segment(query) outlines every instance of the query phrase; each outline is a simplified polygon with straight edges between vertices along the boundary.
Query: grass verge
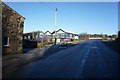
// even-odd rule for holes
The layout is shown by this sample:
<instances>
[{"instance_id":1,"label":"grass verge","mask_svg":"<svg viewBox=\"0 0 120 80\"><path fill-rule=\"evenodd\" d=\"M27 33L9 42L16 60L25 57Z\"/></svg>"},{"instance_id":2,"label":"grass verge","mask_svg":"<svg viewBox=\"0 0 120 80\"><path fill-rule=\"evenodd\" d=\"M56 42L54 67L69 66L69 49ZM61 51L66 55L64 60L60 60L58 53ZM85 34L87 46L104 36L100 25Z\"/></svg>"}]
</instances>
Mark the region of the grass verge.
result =
<instances>
[{"instance_id":1,"label":"grass verge","mask_svg":"<svg viewBox=\"0 0 120 80\"><path fill-rule=\"evenodd\" d=\"M103 40L101 41L110 47L110 48L119 53L120 53L120 42L118 42L114 40Z\"/></svg>"}]
</instances>

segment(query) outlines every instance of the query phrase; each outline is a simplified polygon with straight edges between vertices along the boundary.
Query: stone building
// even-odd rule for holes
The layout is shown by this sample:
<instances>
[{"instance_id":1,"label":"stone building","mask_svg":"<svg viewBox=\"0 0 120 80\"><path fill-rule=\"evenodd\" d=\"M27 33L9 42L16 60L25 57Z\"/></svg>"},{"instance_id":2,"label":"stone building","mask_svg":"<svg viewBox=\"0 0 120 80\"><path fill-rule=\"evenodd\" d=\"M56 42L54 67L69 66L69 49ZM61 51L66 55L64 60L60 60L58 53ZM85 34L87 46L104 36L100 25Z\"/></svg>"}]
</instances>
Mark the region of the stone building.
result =
<instances>
[{"instance_id":1,"label":"stone building","mask_svg":"<svg viewBox=\"0 0 120 80\"><path fill-rule=\"evenodd\" d=\"M3 2L2 3L2 47L3 45L2 49L3 55L8 54L22 53L22 47L23 45L22 46L23 41L22 43L23 39L23 34L24 20L25 18L19 14Z\"/></svg>"}]
</instances>

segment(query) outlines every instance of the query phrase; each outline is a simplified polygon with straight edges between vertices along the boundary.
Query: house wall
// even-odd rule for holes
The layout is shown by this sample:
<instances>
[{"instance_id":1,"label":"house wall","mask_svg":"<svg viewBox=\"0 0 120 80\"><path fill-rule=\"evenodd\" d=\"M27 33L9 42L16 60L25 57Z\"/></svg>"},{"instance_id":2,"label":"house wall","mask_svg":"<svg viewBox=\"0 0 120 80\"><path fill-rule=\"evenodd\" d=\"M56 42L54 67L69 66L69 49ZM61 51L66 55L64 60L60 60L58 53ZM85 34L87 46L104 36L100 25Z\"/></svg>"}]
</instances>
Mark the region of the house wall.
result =
<instances>
[{"instance_id":1,"label":"house wall","mask_svg":"<svg viewBox=\"0 0 120 80\"><path fill-rule=\"evenodd\" d=\"M22 43L23 37L23 30L24 22L24 18L11 8L4 3L2 3L2 35L3 33L2 37L2 41L3 51L3 55L6 54L23 53L22 52L22 45L23 41ZM3 38L8 37L9 37L9 46L4 46L5 39Z\"/></svg>"}]
</instances>

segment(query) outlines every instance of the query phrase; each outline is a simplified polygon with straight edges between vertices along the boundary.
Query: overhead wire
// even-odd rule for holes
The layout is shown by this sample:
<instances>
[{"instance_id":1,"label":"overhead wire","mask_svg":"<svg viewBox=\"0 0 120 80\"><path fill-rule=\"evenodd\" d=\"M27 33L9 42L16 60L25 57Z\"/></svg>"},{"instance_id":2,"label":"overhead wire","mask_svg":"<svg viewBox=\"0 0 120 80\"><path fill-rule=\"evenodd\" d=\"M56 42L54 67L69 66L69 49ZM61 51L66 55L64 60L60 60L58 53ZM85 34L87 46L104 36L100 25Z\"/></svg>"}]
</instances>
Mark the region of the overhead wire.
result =
<instances>
[{"instance_id":1,"label":"overhead wire","mask_svg":"<svg viewBox=\"0 0 120 80\"><path fill-rule=\"evenodd\" d=\"M50 9L50 10L55 12L55 9L51 7L44 2L41 1L40 3L46 7ZM57 15L58 17L61 13L61 12L58 8Z\"/></svg>"},{"instance_id":2,"label":"overhead wire","mask_svg":"<svg viewBox=\"0 0 120 80\"><path fill-rule=\"evenodd\" d=\"M49 6L44 2L40 1L42 2L39 2L51 10L55 12L55 9ZM57 14L59 14L62 12L58 9ZM59 16L60 15L58 15L58 16Z\"/></svg>"}]
</instances>

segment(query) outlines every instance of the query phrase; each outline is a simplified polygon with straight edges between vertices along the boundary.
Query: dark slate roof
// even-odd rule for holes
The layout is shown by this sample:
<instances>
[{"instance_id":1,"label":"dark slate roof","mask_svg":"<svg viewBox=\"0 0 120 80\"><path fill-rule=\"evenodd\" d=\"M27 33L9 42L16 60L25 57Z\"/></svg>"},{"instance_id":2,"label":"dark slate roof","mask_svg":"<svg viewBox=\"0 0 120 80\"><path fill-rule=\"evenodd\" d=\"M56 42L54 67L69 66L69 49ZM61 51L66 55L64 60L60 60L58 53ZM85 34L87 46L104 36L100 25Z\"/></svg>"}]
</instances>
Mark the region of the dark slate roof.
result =
<instances>
[{"instance_id":1,"label":"dark slate roof","mask_svg":"<svg viewBox=\"0 0 120 80\"><path fill-rule=\"evenodd\" d=\"M51 34L53 34L49 31L46 31L45 34L48 32Z\"/></svg>"},{"instance_id":2,"label":"dark slate roof","mask_svg":"<svg viewBox=\"0 0 120 80\"><path fill-rule=\"evenodd\" d=\"M74 34L75 33L68 32L62 29L60 29L57 31L56 32L58 32L59 31L61 30L62 31L66 33ZM55 31L54 31L51 33L54 34L55 33Z\"/></svg>"}]
</instances>

